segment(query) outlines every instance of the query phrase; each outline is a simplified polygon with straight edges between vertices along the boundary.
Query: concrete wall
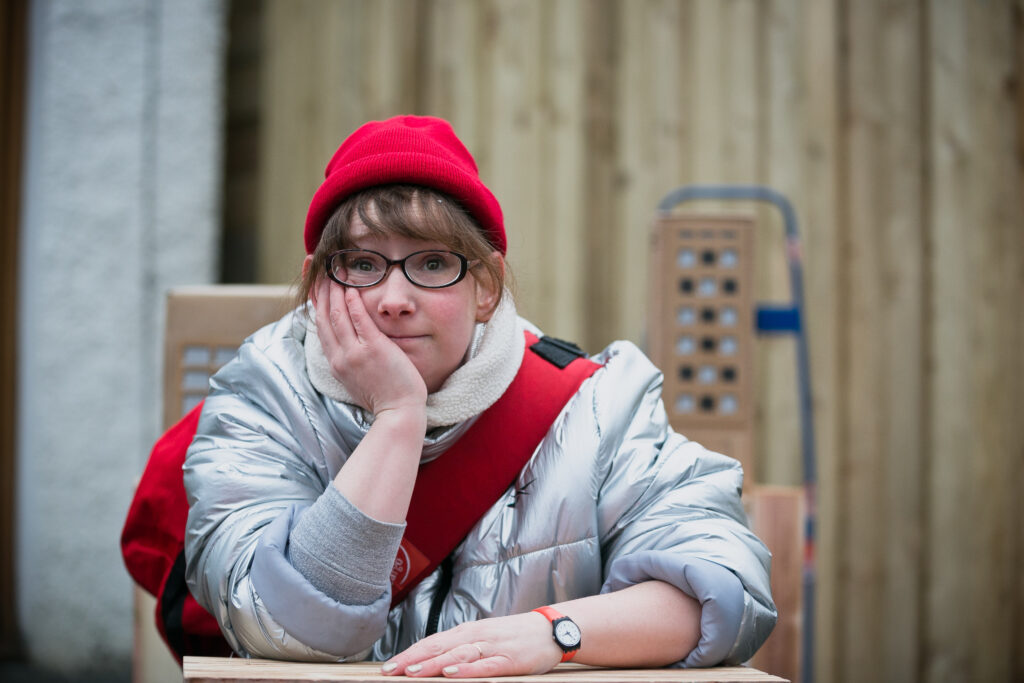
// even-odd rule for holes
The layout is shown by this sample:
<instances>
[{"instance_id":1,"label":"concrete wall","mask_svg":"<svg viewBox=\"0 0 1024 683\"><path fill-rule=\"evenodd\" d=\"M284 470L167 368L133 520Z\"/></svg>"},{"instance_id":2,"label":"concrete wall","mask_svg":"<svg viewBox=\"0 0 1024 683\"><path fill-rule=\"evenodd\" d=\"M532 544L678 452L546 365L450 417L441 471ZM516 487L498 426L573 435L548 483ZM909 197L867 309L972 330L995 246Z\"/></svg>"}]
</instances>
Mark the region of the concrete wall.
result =
<instances>
[{"instance_id":1,"label":"concrete wall","mask_svg":"<svg viewBox=\"0 0 1024 683\"><path fill-rule=\"evenodd\" d=\"M119 554L119 536L134 484L158 430L163 293L171 285L214 281L216 273L220 191L221 126L226 2L213 0L36 0L31 7L29 100L20 264L20 404L17 473L17 577L20 624L31 659L59 669L127 670L131 649L131 585Z\"/></svg>"}]
</instances>

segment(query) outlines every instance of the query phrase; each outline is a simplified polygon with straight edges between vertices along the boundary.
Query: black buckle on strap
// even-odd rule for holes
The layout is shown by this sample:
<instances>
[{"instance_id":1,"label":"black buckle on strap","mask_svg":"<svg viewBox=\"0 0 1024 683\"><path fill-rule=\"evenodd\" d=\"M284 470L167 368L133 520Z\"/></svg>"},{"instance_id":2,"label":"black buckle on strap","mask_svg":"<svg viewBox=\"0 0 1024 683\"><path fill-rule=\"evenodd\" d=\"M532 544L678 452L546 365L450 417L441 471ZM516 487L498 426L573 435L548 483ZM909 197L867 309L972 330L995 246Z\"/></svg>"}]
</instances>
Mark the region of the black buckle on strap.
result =
<instances>
[{"instance_id":1,"label":"black buckle on strap","mask_svg":"<svg viewBox=\"0 0 1024 683\"><path fill-rule=\"evenodd\" d=\"M578 358L585 357L586 353L577 345L571 342L548 336L544 336L530 346L530 350L562 370L570 363Z\"/></svg>"}]
</instances>

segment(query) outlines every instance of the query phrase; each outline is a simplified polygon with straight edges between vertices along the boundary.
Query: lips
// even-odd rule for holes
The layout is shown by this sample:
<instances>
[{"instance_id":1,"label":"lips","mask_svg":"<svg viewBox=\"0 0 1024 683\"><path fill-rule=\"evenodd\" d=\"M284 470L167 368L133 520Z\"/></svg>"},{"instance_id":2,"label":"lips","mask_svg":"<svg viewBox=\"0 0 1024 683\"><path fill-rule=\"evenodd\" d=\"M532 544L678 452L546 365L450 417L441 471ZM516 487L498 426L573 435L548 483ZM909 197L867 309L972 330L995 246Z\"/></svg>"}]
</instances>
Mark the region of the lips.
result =
<instances>
[{"instance_id":1,"label":"lips","mask_svg":"<svg viewBox=\"0 0 1024 683\"><path fill-rule=\"evenodd\" d=\"M427 335L387 335L389 339L396 343L408 342L413 341L425 339L427 338Z\"/></svg>"}]
</instances>

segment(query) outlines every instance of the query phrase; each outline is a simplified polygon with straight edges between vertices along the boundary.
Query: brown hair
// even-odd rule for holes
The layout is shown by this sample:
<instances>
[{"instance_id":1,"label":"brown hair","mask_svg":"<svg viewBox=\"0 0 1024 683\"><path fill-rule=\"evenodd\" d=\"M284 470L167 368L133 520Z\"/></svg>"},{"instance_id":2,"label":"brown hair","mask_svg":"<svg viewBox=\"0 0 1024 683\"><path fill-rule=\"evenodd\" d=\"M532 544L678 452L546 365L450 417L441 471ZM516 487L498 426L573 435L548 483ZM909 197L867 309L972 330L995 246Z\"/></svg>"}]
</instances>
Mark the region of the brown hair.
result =
<instances>
[{"instance_id":1,"label":"brown hair","mask_svg":"<svg viewBox=\"0 0 1024 683\"><path fill-rule=\"evenodd\" d=\"M504 294L506 276L500 255L495 255L495 247L488 242L473 217L448 196L430 188L411 185L385 185L368 188L347 197L333 212L327 221L308 268L303 274L296 297L296 305L303 306L321 278L326 277L326 263L329 255L338 250L354 247L350 230L353 219L356 215L371 235L380 236L392 234L415 239L444 243L450 250L463 254L471 262L478 261L469 273L484 287L500 293L494 306Z\"/></svg>"}]
</instances>

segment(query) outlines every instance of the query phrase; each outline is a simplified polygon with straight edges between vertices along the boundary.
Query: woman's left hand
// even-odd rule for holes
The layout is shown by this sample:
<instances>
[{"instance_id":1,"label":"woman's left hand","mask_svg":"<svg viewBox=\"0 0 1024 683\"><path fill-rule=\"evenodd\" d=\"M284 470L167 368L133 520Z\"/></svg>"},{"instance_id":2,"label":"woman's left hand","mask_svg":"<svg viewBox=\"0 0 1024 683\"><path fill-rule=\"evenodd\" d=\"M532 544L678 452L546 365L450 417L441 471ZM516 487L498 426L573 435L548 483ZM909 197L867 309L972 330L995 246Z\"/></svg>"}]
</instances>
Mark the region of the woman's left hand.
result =
<instances>
[{"instance_id":1,"label":"woman's left hand","mask_svg":"<svg viewBox=\"0 0 1024 683\"><path fill-rule=\"evenodd\" d=\"M452 678L487 677L546 673L561 661L562 652L553 640L550 622L539 613L529 612L509 616L492 618L466 623L423 639L388 661L381 669L384 674L420 677L441 676Z\"/></svg>"}]
</instances>

